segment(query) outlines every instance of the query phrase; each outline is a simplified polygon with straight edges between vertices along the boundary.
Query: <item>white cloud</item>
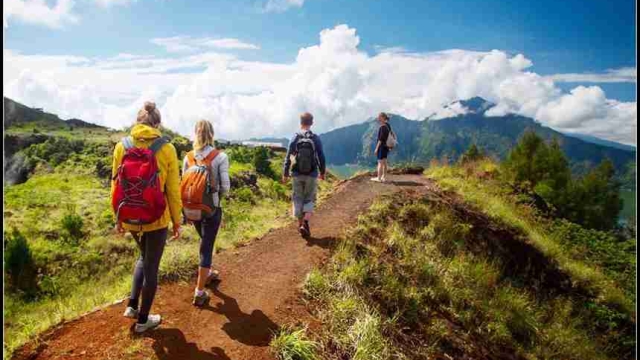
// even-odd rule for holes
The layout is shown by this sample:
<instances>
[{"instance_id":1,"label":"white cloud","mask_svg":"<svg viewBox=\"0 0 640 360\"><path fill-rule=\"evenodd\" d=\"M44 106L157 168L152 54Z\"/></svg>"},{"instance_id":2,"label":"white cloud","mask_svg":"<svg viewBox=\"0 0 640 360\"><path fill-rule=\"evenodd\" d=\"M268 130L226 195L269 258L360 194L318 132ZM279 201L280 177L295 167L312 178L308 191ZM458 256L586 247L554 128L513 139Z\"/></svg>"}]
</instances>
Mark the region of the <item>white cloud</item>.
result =
<instances>
[{"instance_id":1,"label":"white cloud","mask_svg":"<svg viewBox=\"0 0 640 360\"><path fill-rule=\"evenodd\" d=\"M107 7L117 5L127 5L132 2L137 1L138 0L96 0L96 2L100 5L104 7Z\"/></svg>"},{"instance_id":2,"label":"white cloud","mask_svg":"<svg viewBox=\"0 0 640 360\"><path fill-rule=\"evenodd\" d=\"M637 71L635 67L623 67L625 68L614 69L610 69L603 73L576 73L556 74L548 76L551 80L558 82L594 83L637 83Z\"/></svg>"},{"instance_id":3,"label":"white cloud","mask_svg":"<svg viewBox=\"0 0 640 360\"><path fill-rule=\"evenodd\" d=\"M283 12L293 7L297 7L299 8L303 6L305 0L267 0L262 9L266 12Z\"/></svg>"},{"instance_id":4,"label":"white cloud","mask_svg":"<svg viewBox=\"0 0 640 360\"><path fill-rule=\"evenodd\" d=\"M228 38L216 39L207 37L203 38L194 38L186 36L173 36L175 37L159 38L150 39L151 43L164 47L169 52L179 53L186 52L193 52L209 48L218 49L254 50L260 49L259 46L236 39L232 38Z\"/></svg>"},{"instance_id":5,"label":"white cloud","mask_svg":"<svg viewBox=\"0 0 640 360\"><path fill-rule=\"evenodd\" d=\"M78 16L72 12L75 2L74 0L57 0L54 6L49 6L45 0L3 0L3 17L4 27L8 28L8 23L14 19L30 24L44 26L51 28L62 28L64 25L77 23L79 20Z\"/></svg>"},{"instance_id":6,"label":"white cloud","mask_svg":"<svg viewBox=\"0 0 640 360\"><path fill-rule=\"evenodd\" d=\"M213 121L220 138L235 139L269 135L288 135L297 128L299 112L310 111L317 120L315 130L320 133L339 127L360 122L381 111L388 111L415 119L424 119L456 100L480 96L496 104L488 114L497 115L512 112L535 118L559 130L580 132L635 145L636 103L608 100L600 87L577 87L568 94L556 87L553 80L530 71L531 61L521 54L511 56L502 51L478 52L460 50L420 53L386 51L370 55L358 49L360 40L354 29L341 25L321 32L319 44L301 49L293 62L284 64L245 61L234 55L209 52L163 57L123 54L103 60L60 56L25 55L5 50L5 94L29 105L43 107L64 117L78 117L115 127L126 125L134 121L136 108L146 99L153 97L161 108L164 124L188 136L196 120L204 117ZM466 110L461 108L449 110L457 114Z\"/></svg>"}]
</instances>

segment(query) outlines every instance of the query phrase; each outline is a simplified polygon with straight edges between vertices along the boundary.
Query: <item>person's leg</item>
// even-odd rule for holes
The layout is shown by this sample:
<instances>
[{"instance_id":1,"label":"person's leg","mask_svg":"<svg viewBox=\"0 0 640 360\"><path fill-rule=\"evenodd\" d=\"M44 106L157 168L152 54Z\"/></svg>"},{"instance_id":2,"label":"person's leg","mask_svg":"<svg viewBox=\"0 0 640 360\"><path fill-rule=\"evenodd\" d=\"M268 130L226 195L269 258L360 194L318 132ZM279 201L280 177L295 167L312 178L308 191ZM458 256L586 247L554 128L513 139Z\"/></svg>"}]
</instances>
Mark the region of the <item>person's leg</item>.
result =
<instances>
[{"instance_id":1,"label":"person's leg","mask_svg":"<svg viewBox=\"0 0 640 360\"><path fill-rule=\"evenodd\" d=\"M128 307L138 311L140 294L142 289L144 279L143 268L143 260L145 256L145 250L142 233L132 233L133 236L140 251L140 255L136 262L134 267L133 276L132 287L128 304Z\"/></svg>"},{"instance_id":2,"label":"person's leg","mask_svg":"<svg viewBox=\"0 0 640 360\"><path fill-rule=\"evenodd\" d=\"M293 187L292 201L293 205L293 211L294 217L298 218L299 225L302 225L303 221L303 215L304 193L305 185L303 179L302 181L302 176L295 176L292 181Z\"/></svg>"},{"instance_id":3,"label":"person's leg","mask_svg":"<svg viewBox=\"0 0 640 360\"><path fill-rule=\"evenodd\" d=\"M309 176L310 177L306 177L305 182L304 205L303 204L304 220L307 230L309 233L309 221L313 213L317 194L317 178Z\"/></svg>"},{"instance_id":4,"label":"person's leg","mask_svg":"<svg viewBox=\"0 0 640 360\"><path fill-rule=\"evenodd\" d=\"M382 174L380 178L382 181L386 181L387 167L387 159L386 157L382 160L381 161L381 166L382 170L381 172Z\"/></svg>"},{"instance_id":5,"label":"person's leg","mask_svg":"<svg viewBox=\"0 0 640 360\"><path fill-rule=\"evenodd\" d=\"M138 319L138 323L142 324L146 322L157 290L158 274L158 270L160 262L165 246L168 230L166 228L144 233L144 240L145 256L143 260L143 266L144 280L141 293L141 304Z\"/></svg>"},{"instance_id":6,"label":"person's leg","mask_svg":"<svg viewBox=\"0 0 640 360\"><path fill-rule=\"evenodd\" d=\"M196 290L203 291L210 273L215 242L221 222L222 216L222 209L218 207L212 217L204 220L198 224L196 228L201 237L200 252L200 260Z\"/></svg>"}]
</instances>

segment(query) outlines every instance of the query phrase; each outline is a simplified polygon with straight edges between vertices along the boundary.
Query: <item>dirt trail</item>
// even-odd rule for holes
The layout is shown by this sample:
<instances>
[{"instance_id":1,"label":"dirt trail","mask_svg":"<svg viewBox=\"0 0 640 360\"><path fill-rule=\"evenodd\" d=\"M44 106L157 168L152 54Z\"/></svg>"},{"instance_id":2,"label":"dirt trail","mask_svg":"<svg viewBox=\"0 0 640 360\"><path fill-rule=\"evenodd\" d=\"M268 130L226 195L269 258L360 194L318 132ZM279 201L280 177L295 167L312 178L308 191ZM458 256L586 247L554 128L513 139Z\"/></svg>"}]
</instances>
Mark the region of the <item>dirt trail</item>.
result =
<instances>
[{"instance_id":1,"label":"dirt trail","mask_svg":"<svg viewBox=\"0 0 640 360\"><path fill-rule=\"evenodd\" d=\"M297 302L299 287L307 273L328 258L330 247L345 228L354 223L358 215L365 211L377 196L411 188L420 190L428 181L419 175L392 175L388 184L373 183L366 177L357 178L340 184L333 195L318 209L312 222L312 238L306 241L300 237L294 224L275 230L245 247L220 253L214 257L214 266L221 270L222 282L209 290L213 297L208 306L200 310L191 305L194 284L182 282L160 285L152 311L163 315L163 322L159 328L139 336L131 334L133 320L122 317L126 303L114 305L58 327L45 335L37 348L31 344L16 352L16 359L120 359L124 358L193 359L223 360L228 359L272 359L268 346L272 332L281 324L305 317L304 307Z\"/></svg>"}]
</instances>

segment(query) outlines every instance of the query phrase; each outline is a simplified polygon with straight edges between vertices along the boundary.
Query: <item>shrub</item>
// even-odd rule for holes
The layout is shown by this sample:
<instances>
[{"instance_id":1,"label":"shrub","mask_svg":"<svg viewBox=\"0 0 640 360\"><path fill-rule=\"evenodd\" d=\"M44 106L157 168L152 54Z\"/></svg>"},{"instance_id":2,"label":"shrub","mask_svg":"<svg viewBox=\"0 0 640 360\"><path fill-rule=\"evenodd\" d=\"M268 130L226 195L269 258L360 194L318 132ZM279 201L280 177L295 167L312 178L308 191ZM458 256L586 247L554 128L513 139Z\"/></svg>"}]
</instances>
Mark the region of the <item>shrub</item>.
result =
<instances>
[{"instance_id":1,"label":"shrub","mask_svg":"<svg viewBox=\"0 0 640 360\"><path fill-rule=\"evenodd\" d=\"M239 201L243 202L254 203L255 200L253 191L250 188L246 187L241 187L232 192L233 196L233 197Z\"/></svg>"},{"instance_id":2,"label":"shrub","mask_svg":"<svg viewBox=\"0 0 640 360\"><path fill-rule=\"evenodd\" d=\"M13 290L23 291L29 293L35 292L36 286L36 274L35 267L30 248L28 243L24 236L16 229L12 229L10 234L4 233L5 242L4 247L4 269L9 281L9 288Z\"/></svg>"},{"instance_id":3,"label":"shrub","mask_svg":"<svg viewBox=\"0 0 640 360\"><path fill-rule=\"evenodd\" d=\"M63 236L63 241L77 245L80 239L84 236L83 231L83 227L84 223L82 217L77 214L73 206L69 206L66 213L63 217L61 221L62 230Z\"/></svg>"},{"instance_id":4,"label":"shrub","mask_svg":"<svg viewBox=\"0 0 640 360\"><path fill-rule=\"evenodd\" d=\"M254 149L252 160L252 164L258 173L270 177L274 177L274 173L270 166L269 155L269 150L265 147L259 147Z\"/></svg>"}]
</instances>

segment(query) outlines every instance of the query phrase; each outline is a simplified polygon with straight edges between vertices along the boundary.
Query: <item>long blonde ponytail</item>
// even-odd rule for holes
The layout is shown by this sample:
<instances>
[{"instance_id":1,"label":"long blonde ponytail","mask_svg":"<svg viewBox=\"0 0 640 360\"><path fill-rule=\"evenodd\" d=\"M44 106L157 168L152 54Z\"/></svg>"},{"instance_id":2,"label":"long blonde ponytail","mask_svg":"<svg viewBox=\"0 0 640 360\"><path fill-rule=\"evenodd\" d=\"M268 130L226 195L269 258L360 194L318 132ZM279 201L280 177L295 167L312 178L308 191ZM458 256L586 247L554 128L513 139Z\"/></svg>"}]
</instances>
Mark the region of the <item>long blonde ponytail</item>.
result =
<instances>
[{"instance_id":1,"label":"long blonde ponytail","mask_svg":"<svg viewBox=\"0 0 640 360\"><path fill-rule=\"evenodd\" d=\"M213 126L209 121L205 120L199 120L195 126L195 139L193 147L196 151L201 150L207 146L214 146L214 130Z\"/></svg>"}]
</instances>

